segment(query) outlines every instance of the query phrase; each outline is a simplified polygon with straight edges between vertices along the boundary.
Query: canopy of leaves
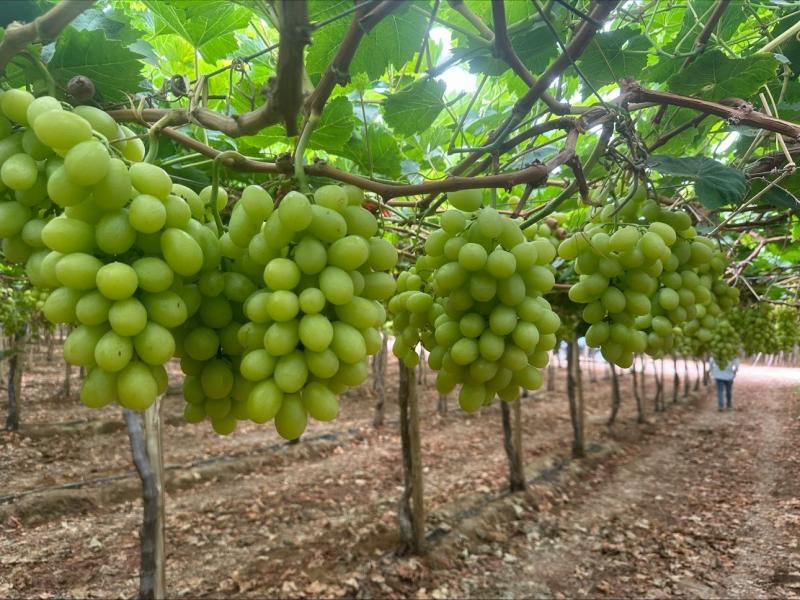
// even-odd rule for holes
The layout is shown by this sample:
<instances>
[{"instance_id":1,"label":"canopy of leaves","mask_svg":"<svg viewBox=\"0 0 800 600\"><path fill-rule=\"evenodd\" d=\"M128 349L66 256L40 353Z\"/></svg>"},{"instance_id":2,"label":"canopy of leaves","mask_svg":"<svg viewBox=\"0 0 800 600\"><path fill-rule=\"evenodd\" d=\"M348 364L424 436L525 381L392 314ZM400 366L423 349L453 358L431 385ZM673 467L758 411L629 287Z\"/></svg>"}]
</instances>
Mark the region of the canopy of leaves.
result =
<instances>
[{"instance_id":1,"label":"canopy of leaves","mask_svg":"<svg viewBox=\"0 0 800 600\"><path fill-rule=\"evenodd\" d=\"M304 67L297 75L307 99L327 72L336 83L315 127L302 143L306 164L317 158L355 175L401 184L440 180L457 171L474 175L511 172L553 159L563 148L565 132L542 124L559 116L548 108L559 101L573 119L587 114L588 106L612 109L616 123L609 147L587 171L589 189L617 194L629 186L634 176L644 178L650 194L666 204L694 205L706 231L727 218L731 225L756 221L758 235L795 237L800 179L784 170L800 153L793 139L741 124L749 109L791 121L800 118L800 47L794 34L778 46L769 42L796 25L796 2L729 2L721 13L718 0L620 3L583 49L545 80L550 106L540 99L530 110L517 111L530 82L546 75L598 5L588 0L537 2L506 0L502 5L511 57L496 40L498 4L480 0L457 3L424 1L400 3L364 34L343 71L331 63L347 53L346 38L364 15L382 3L375 0L357 12L350 0L307 0L310 42L304 49ZM54 43L32 45L5 68L5 84L30 86L38 93L50 87L67 101L66 84L73 75L90 76L98 91L92 102L106 109L139 103L161 109L202 106L231 117L255 110L269 100L278 70L280 2L211 0L101 0L66 27ZM264 160L291 160L300 138L287 136L281 119L249 135L233 138L189 124L187 134L218 149L233 149ZM743 112L726 119L710 115L698 122L696 109L621 102L621 80L634 80L639 87L742 107ZM553 184L532 188L525 211L545 206L571 213L560 219L568 228L581 228L587 217L577 194L563 196L574 173L563 165L549 175ZM198 187L209 180L210 164L183 147L164 142L160 155L176 157L169 168L173 176ZM600 128L595 124L579 135L575 153L586 163L598 142ZM499 207L514 206L526 187L522 184L492 194ZM20 20L29 20L47 8L43 2L14 3ZM413 219L418 214L406 206L396 208L392 218ZM246 183L254 176L230 172L229 182ZM720 232L722 244L734 243L737 232ZM300 122L309 115L299 106ZM734 261L744 251L733 248ZM425 194L399 200L422 200ZM472 167L458 167L465 158Z\"/></svg>"}]
</instances>

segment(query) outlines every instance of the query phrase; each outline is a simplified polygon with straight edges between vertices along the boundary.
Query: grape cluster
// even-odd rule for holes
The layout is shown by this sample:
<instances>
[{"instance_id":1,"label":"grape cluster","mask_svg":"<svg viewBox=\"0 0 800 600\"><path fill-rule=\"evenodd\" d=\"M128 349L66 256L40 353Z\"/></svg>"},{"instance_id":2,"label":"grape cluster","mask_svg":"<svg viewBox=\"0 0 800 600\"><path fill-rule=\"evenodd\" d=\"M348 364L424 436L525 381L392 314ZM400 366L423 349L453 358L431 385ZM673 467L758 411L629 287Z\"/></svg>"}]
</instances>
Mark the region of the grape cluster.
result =
<instances>
[{"instance_id":1,"label":"grape cluster","mask_svg":"<svg viewBox=\"0 0 800 600\"><path fill-rule=\"evenodd\" d=\"M740 334L744 352L749 355L755 355L759 353L768 354L791 351L797 343L800 335L800 325L798 321L797 311L794 307L761 303L757 303L742 307L732 312L729 319Z\"/></svg>"},{"instance_id":2,"label":"grape cluster","mask_svg":"<svg viewBox=\"0 0 800 600\"><path fill-rule=\"evenodd\" d=\"M171 331L188 317L190 300L182 296L183 278L196 275L203 267L203 252L191 229L204 227L192 218L192 208L172 191L171 177L159 167L139 162L144 154L143 144L101 110L86 106L67 111L56 99L47 96L34 99L29 93L13 89L0 96L0 108L5 116L19 126L0 141L0 181L14 197L0 203L4 250L8 258L26 262L26 272L34 286L52 290L42 308L49 321L74 325L64 344L64 357L69 363L86 367L89 372L81 387L81 401L94 408L116 401L127 408L142 410L151 405L168 384L164 365L175 353L175 341Z\"/></svg>"},{"instance_id":3,"label":"grape cluster","mask_svg":"<svg viewBox=\"0 0 800 600\"><path fill-rule=\"evenodd\" d=\"M716 364L721 367L725 367L740 353L742 346L740 337L738 332L727 319L720 318L713 329L708 345L708 349Z\"/></svg>"},{"instance_id":4,"label":"grape cluster","mask_svg":"<svg viewBox=\"0 0 800 600\"><path fill-rule=\"evenodd\" d=\"M398 279L398 292L388 304L397 336L392 352L411 367L418 362L416 347L420 342L429 352L429 366L437 372L436 387L445 394L460 384L459 403L464 411L473 412L492 401L495 395L508 402L518 398L520 387L535 389L541 385L540 369L548 364L550 350L555 346L560 320L543 296L553 288L554 276L550 263L555 256L555 245L548 239L538 236L539 229L531 228L528 239L515 221L482 204L482 192L478 190L449 193L450 208L440 215L440 227L425 240L424 255L418 258L414 267L401 273Z\"/></svg>"},{"instance_id":5,"label":"grape cluster","mask_svg":"<svg viewBox=\"0 0 800 600\"><path fill-rule=\"evenodd\" d=\"M316 190L313 204L303 193L288 192L276 210L263 188L248 186L232 210L228 231L219 240L223 255L232 262L227 273L220 277L202 276L198 287L203 296L198 322L187 322L184 343L190 360L181 359L187 376L184 386L187 420L198 420L208 416L224 428L236 426L234 418L248 418L260 424L273 419L277 432L286 439L297 439L305 429L308 417L324 421L335 419L340 411L336 395L368 378L368 356L380 350L380 330L387 316L381 302L394 294L395 282L388 272L397 262L397 252L390 242L377 235L378 224L374 216L361 206L364 193L352 186L325 185ZM216 357L218 343L226 358ZM200 370L196 362L207 361Z\"/></svg>"},{"instance_id":6,"label":"grape cluster","mask_svg":"<svg viewBox=\"0 0 800 600\"><path fill-rule=\"evenodd\" d=\"M696 234L687 212L663 210L656 202L641 197L618 209L611 204L597 212L586 227L563 241L559 247L559 257L574 262L574 269L579 277L569 290L569 299L584 305L583 318L590 325L586 333L586 343L592 347L599 347L605 359L623 368L631 366L634 354L643 352L660 357L674 348L676 327L684 326L686 334L708 337L720 311L730 307L738 298L738 291L718 279L725 269L725 262L719 250L711 239ZM618 226L620 220L630 224Z\"/></svg>"},{"instance_id":7,"label":"grape cluster","mask_svg":"<svg viewBox=\"0 0 800 600\"><path fill-rule=\"evenodd\" d=\"M800 325L798 321L797 309L791 306L774 305L773 308L776 347L779 352L788 352L792 351L800 338Z\"/></svg>"}]
</instances>

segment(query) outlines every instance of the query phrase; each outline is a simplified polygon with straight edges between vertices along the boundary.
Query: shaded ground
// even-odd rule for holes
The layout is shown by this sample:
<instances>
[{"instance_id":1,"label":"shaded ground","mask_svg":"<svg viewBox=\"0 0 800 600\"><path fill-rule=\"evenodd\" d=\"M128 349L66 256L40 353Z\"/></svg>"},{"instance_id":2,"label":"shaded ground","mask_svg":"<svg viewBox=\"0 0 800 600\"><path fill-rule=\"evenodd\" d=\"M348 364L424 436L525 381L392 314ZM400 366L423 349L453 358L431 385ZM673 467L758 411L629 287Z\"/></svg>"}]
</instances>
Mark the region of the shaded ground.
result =
<instances>
[{"instance_id":1,"label":"shaded ground","mask_svg":"<svg viewBox=\"0 0 800 600\"><path fill-rule=\"evenodd\" d=\"M384 429L371 428L372 400L366 387L343 401L343 418L334 424L313 424L300 445L284 445L269 427L245 426L228 439L215 436L207 426L186 426L180 419L181 397L169 397L166 408L165 457L168 466L168 583L171 594L182 596L484 596L576 595L791 596L800 592L798 443L800 439L796 388L800 375L789 369L745 368L735 386L737 412L717 414L709 397L682 403L636 426L629 376L621 379L624 396L618 425L610 435L603 424L608 410L608 380L586 381L590 453L580 464L568 461L570 428L561 370L554 390L524 401L526 469L534 484L526 494L503 495L507 474L497 405L472 418L455 411L443 418L435 414L436 394L430 389L423 394L422 431L430 552L424 559L401 556L394 514L402 487L396 405L390 400ZM118 410L89 411L57 394L64 368L40 363L26 382L22 433L0 435L0 495L33 493L0 501L0 596L134 596L137 584L139 504L136 478L123 476L131 470L127 441ZM39 491L42 487L112 476L77 489ZM393 399L397 372L390 366L387 382Z\"/></svg>"}]
</instances>

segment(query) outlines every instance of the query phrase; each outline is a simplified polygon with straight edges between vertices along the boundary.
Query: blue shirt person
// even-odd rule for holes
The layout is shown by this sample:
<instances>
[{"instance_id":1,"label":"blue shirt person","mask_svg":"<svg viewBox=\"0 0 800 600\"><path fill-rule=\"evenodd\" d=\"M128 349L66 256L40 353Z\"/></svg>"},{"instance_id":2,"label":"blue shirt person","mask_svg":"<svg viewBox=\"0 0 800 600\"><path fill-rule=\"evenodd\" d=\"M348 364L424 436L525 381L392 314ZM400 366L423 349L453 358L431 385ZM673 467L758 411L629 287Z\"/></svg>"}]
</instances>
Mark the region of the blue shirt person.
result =
<instances>
[{"instance_id":1,"label":"blue shirt person","mask_svg":"<svg viewBox=\"0 0 800 600\"><path fill-rule=\"evenodd\" d=\"M722 412L726 405L728 410L732 410L732 385L739 367L739 359L735 358L726 365L721 366L717 365L713 357L710 357L710 366L712 377L716 380L718 404L718 410Z\"/></svg>"}]
</instances>

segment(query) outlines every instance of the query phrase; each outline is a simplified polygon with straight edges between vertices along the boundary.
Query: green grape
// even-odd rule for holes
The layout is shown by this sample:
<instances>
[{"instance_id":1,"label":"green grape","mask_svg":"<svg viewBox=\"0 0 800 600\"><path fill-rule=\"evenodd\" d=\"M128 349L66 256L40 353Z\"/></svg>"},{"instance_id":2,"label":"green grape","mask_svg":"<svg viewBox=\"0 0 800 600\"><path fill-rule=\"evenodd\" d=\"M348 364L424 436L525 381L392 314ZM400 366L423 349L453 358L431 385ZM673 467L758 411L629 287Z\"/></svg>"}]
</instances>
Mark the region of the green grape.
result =
<instances>
[{"instance_id":1,"label":"green grape","mask_svg":"<svg viewBox=\"0 0 800 600\"><path fill-rule=\"evenodd\" d=\"M133 199L128 208L128 216L130 223L135 230L144 233L153 233L159 231L166 223L166 208L163 202L156 197L144 194L140 194Z\"/></svg>"},{"instance_id":2,"label":"green grape","mask_svg":"<svg viewBox=\"0 0 800 600\"><path fill-rule=\"evenodd\" d=\"M332 324L333 328L333 337L330 346L340 361L349 364L355 363L363 359L366 355L366 347L364 339L360 332L355 328L347 324L340 321L336 321Z\"/></svg>"},{"instance_id":3,"label":"green grape","mask_svg":"<svg viewBox=\"0 0 800 600\"><path fill-rule=\"evenodd\" d=\"M113 373L109 373L100 368L92 368L81 385L80 396L81 402L86 406L92 408L99 408L118 401L117 386L117 376Z\"/></svg>"},{"instance_id":4,"label":"green grape","mask_svg":"<svg viewBox=\"0 0 800 600\"><path fill-rule=\"evenodd\" d=\"M314 194L314 201L317 205L325 207L338 212L342 212L349 203L346 192L340 187L336 185L323 185Z\"/></svg>"},{"instance_id":5,"label":"green grape","mask_svg":"<svg viewBox=\"0 0 800 600\"><path fill-rule=\"evenodd\" d=\"M93 129L104 136L110 142L123 136L119 126L112 117L102 110L92 106L82 105L73 108L73 112L87 120L91 125Z\"/></svg>"},{"instance_id":6,"label":"green grape","mask_svg":"<svg viewBox=\"0 0 800 600\"><path fill-rule=\"evenodd\" d=\"M81 186L92 186L98 183L108 174L110 166L110 157L104 145L96 140L88 140L77 144L70 149L64 158L64 170L71 181L75 184Z\"/></svg>"},{"instance_id":7,"label":"green grape","mask_svg":"<svg viewBox=\"0 0 800 600\"><path fill-rule=\"evenodd\" d=\"M106 298L99 292L95 290L83 295L77 302L74 310L78 321L82 324L91 326L105 323L108 319L108 314L112 304L112 301Z\"/></svg>"},{"instance_id":8,"label":"green grape","mask_svg":"<svg viewBox=\"0 0 800 600\"><path fill-rule=\"evenodd\" d=\"M52 110L63 110L60 102L55 98L51 96L42 96L31 101L28 105L26 111L26 120L28 126L33 127L34 124L39 115Z\"/></svg>"},{"instance_id":9,"label":"green grape","mask_svg":"<svg viewBox=\"0 0 800 600\"><path fill-rule=\"evenodd\" d=\"M271 215L273 211L273 201L269 194L262 187L255 185L250 185L243 189L239 203L252 221L257 222L263 221Z\"/></svg>"},{"instance_id":10,"label":"green grape","mask_svg":"<svg viewBox=\"0 0 800 600\"><path fill-rule=\"evenodd\" d=\"M274 374L274 379L277 386L284 392L288 394L295 393L302 389L308 377L308 370L303 353L297 350L279 358L276 364Z\"/></svg>"},{"instance_id":11,"label":"green grape","mask_svg":"<svg viewBox=\"0 0 800 600\"><path fill-rule=\"evenodd\" d=\"M299 438L305 429L307 424L307 414L299 395L295 394L286 394L283 399L280 408L275 417L275 428L279 435L288 440L293 440Z\"/></svg>"},{"instance_id":12,"label":"green grape","mask_svg":"<svg viewBox=\"0 0 800 600\"><path fill-rule=\"evenodd\" d=\"M115 373L125 368L129 363L133 356L133 345L132 340L128 337L123 336L114 331L109 331L102 336L97 343L94 349L94 360L100 368L109 373Z\"/></svg>"},{"instance_id":13,"label":"green grape","mask_svg":"<svg viewBox=\"0 0 800 600\"><path fill-rule=\"evenodd\" d=\"M247 407L248 417L253 421L257 423L264 423L274 418L280 409L283 403L284 395L272 379L268 379L255 385L249 395L247 401Z\"/></svg>"},{"instance_id":14,"label":"green grape","mask_svg":"<svg viewBox=\"0 0 800 600\"><path fill-rule=\"evenodd\" d=\"M308 227L309 232L318 239L326 243L331 243L343 237L348 233L348 225L344 216L328 208L312 204L311 209L312 217L310 225ZM359 207L348 207L348 209L353 208L361 208Z\"/></svg>"},{"instance_id":15,"label":"green grape","mask_svg":"<svg viewBox=\"0 0 800 600\"><path fill-rule=\"evenodd\" d=\"M330 247L327 254L328 260L328 264L347 271L352 271L362 266L367 260L369 256L369 243L363 238L356 235L349 235L334 242Z\"/></svg>"},{"instance_id":16,"label":"green grape","mask_svg":"<svg viewBox=\"0 0 800 600\"><path fill-rule=\"evenodd\" d=\"M158 393L158 384L149 367L144 363L137 361L131 361L117 376L117 388L119 403L123 406L132 410L144 410L154 403Z\"/></svg>"},{"instance_id":17,"label":"green grape","mask_svg":"<svg viewBox=\"0 0 800 600\"><path fill-rule=\"evenodd\" d=\"M173 284L174 278L174 273L165 261L157 257L143 257L134 261L131 265L136 273L138 281L138 285L143 291L155 293L167 290Z\"/></svg>"},{"instance_id":18,"label":"green grape","mask_svg":"<svg viewBox=\"0 0 800 600\"><path fill-rule=\"evenodd\" d=\"M309 415L313 418L320 421L329 421L333 420L338 416L339 410L339 405L333 392L323 384L318 382L312 382L302 391L302 399L303 405Z\"/></svg>"},{"instance_id":19,"label":"green grape","mask_svg":"<svg viewBox=\"0 0 800 600\"><path fill-rule=\"evenodd\" d=\"M0 238L8 238L21 233L25 225L31 218L31 212L29 208L15 201L8 201L4 202L0 202Z\"/></svg>"},{"instance_id":20,"label":"green grape","mask_svg":"<svg viewBox=\"0 0 800 600\"><path fill-rule=\"evenodd\" d=\"M240 366L240 372L246 379L255 382L261 381L269 377L273 374L276 362L275 358L263 348L259 348L249 352L243 356Z\"/></svg>"},{"instance_id":21,"label":"green grape","mask_svg":"<svg viewBox=\"0 0 800 600\"><path fill-rule=\"evenodd\" d=\"M114 262L102 266L97 272L96 281L98 290L106 297L112 300L123 300L130 297L135 291L138 285L138 278L134 269L129 265L119 262Z\"/></svg>"},{"instance_id":22,"label":"green grape","mask_svg":"<svg viewBox=\"0 0 800 600\"><path fill-rule=\"evenodd\" d=\"M290 231L295 232L304 230L312 223L312 214L311 205L307 197L302 193L291 191L284 196L279 205L277 210L277 214L283 227Z\"/></svg>"},{"instance_id":23,"label":"green grape","mask_svg":"<svg viewBox=\"0 0 800 600\"><path fill-rule=\"evenodd\" d=\"M204 367L200 377L200 382L204 393L208 398L217 400L227 398L233 389L234 379L234 375L230 365L224 360L217 359L209 362Z\"/></svg>"},{"instance_id":24,"label":"green grape","mask_svg":"<svg viewBox=\"0 0 800 600\"><path fill-rule=\"evenodd\" d=\"M76 311L77 304L83 295L80 291L64 287L60 287L51 292L45 301L43 308L43 314L50 322L55 324L62 323L70 323L75 322L77 318Z\"/></svg>"},{"instance_id":25,"label":"green grape","mask_svg":"<svg viewBox=\"0 0 800 600\"><path fill-rule=\"evenodd\" d=\"M302 342L303 346L313 352L320 352L327 348L332 343L334 335L334 330L333 326L325 316L318 314L304 315L299 324L299 340Z\"/></svg>"},{"instance_id":26,"label":"green grape","mask_svg":"<svg viewBox=\"0 0 800 600\"><path fill-rule=\"evenodd\" d=\"M189 315L189 310L183 298L176 293L168 290L157 293L143 295L141 299L146 309L149 320L167 328L172 328L177 327L184 323Z\"/></svg>"},{"instance_id":27,"label":"green grape","mask_svg":"<svg viewBox=\"0 0 800 600\"><path fill-rule=\"evenodd\" d=\"M42 240L49 249L66 254L79 252L92 253L95 247L94 231L91 225L85 222L67 217L61 216L49 221L41 232Z\"/></svg>"},{"instance_id":28,"label":"green grape","mask_svg":"<svg viewBox=\"0 0 800 600\"><path fill-rule=\"evenodd\" d=\"M347 234L354 235L369 239L377 233L378 225L376 220L371 212L360 206L351 206L345 208L342 215L346 224Z\"/></svg>"},{"instance_id":29,"label":"green grape","mask_svg":"<svg viewBox=\"0 0 800 600\"><path fill-rule=\"evenodd\" d=\"M448 192L448 202L455 208L465 212L472 212L477 210L483 205L483 191L476 189L470 189Z\"/></svg>"},{"instance_id":30,"label":"green grape","mask_svg":"<svg viewBox=\"0 0 800 600\"><path fill-rule=\"evenodd\" d=\"M34 101L34 96L25 90L14 89L10 89L4 91L0 98L0 109L4 115L13 121L24 126L29 125L27 114L27 110Z\"/></svg>"},{"instance_id":31,"label":"green grape","mask_svg":"<svg viewBox=\"0 0 800 600\"><path fill-rule=\"evenodd\" d=\"M13 155L4 161L0 170L0 179L4 185L13 190L23 191L31 189L36 182L38 174L38 170L36 162L32 157L24 153L21 153Z\"/></svg>"},{"instance_id":32,"label":"green grape","mask_svg":"<svg viewBox=\"0 0 800 600\"><path fill-rule=\"evenodd\" d=\"M199 272L204 265L204 253L197 241L185 231L173 228L168 228L160 236L160 247L165 261L174 272L185 277L191 276Z\"/></svg>"},{"instance_id":33,"label":"green grape","mask_svg":"<svg viewBox=\"0 0 800 600\"><path fill-rule=\"evenodd\" d=\"M152 196L161 201L165 201L172 189L172 182L168 174L161 168L152 164L142 162L130 165L129 172L131 183L140 195Z\"/></svg>"},{"instance_id":34,"label":"green grape","mask_svg":"<svg viewBox=\"0 0 800 600\"><path fill-rule=\"evenodd\" d=\"M147 323L147 311L142 303L135 298L128 298L114 302L109 310L108 317L109 322L113 330L120 335L132 337L140 333L145 327Z\"/></svg>"},{"instance_id":35,"label":"green grape","mask_svg":"<svg viewBox=\"0 0 800 600\"><path fill-rule=\"evenodd\" d=\"M93 364L95 360L94 353L96 345L106 332L106 328L102 326L90 327L81 324L70 332L65 341L63 349L63 355L65 360L69 363L75 365L89 366Z\"/></svg>"},{"instance_id":36,"label":"green grape","mask_svg":"<svg viewBox=\"0 0 800 600\"><path fill-rule=\"evenodd\" d=\"M61 285L75 289L82 290L90 290L96 288L95 281L98 272L103 265L101 261L91 255L83 253L75 253L64 256L57 264L55 268L56 277Z\"/></svg>"},{"instance_id":37,"label":"green grape","mask_svg":"<svg viewBox=\"0 0 800 600\"><path fill-rule=\"evenodd\" d=\"M32 126L37 137L45 144L52 148L63 149L68 149L83 141L92 140L92 128L90 123L85 119L74 113L62 110L48 110L38 115Z\"/></svg>"}]
</instances>

